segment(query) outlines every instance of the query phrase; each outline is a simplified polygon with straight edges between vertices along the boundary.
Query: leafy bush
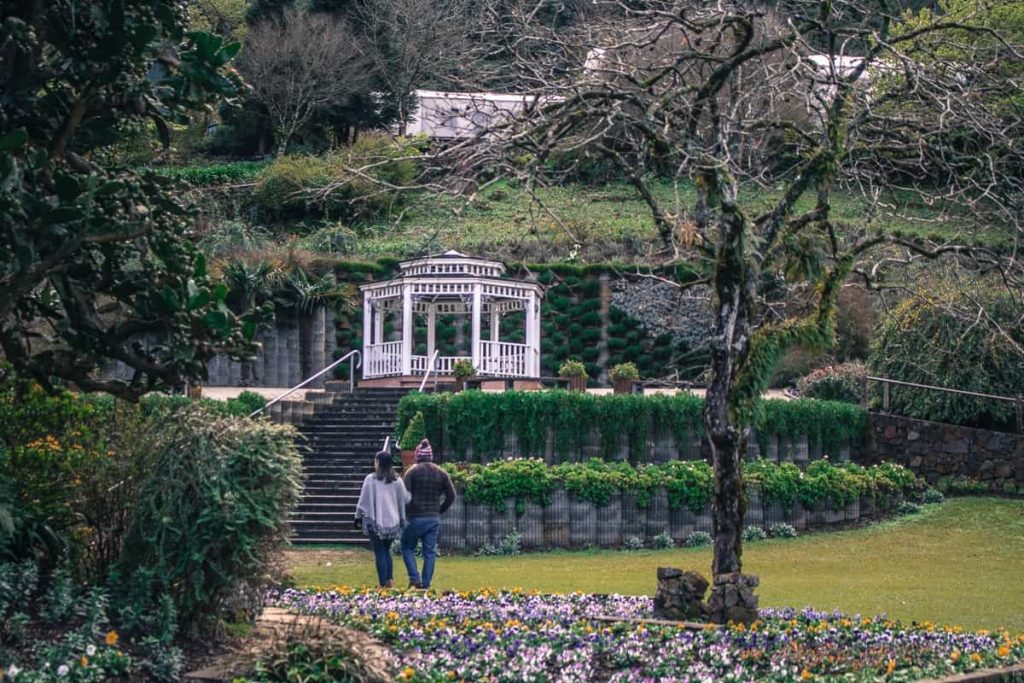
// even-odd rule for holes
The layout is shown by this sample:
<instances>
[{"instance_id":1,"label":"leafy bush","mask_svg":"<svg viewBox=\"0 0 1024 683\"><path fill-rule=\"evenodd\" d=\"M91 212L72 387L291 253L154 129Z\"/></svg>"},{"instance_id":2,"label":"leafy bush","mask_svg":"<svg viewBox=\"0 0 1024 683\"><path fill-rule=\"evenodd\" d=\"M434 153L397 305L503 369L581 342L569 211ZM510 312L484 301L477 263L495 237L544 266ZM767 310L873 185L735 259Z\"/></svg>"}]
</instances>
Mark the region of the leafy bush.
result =
<instances>
[{"instance_id":1,"label":"leafy bush","mask_svg":"<svg viewBox=\"0 0 1024 683\"><path fill-rule=\"evenodd\" d=\"M140 489L138 508L133 512L122 556L114 569L124 582L120 588L122 597L134 589L137 597L144 600L148 582L154 604L163 593L172 596L181 628L192 631L216 615L238 591L249 590L258 595L271 574L272 548L288 539L287 519L300 491L301 460L293 440L293 429L262 422L213 417L199 408L178 412L173 421L157 423L146 442L152 453L152 471L160 475L149 478Z\"/></svg>"},{"instance_id":2,"label":"leafy bush","mask_svg":"<svg viewBox=\"0 0 1024 683\"><path fill-rule=\"evenodd\" d=\"M1015 349L1024 343L1024 328L1019 323L1021 314L1020 303L1008 296L996 294L995 289L972 292L970 302L955 294L942 292L909 298L895 309L879 327L869 364L872 374L904 381L1011 397L1016 395L1024 384L1024 365ZM1011 430L1015 424L1013 403L973 398L949 393L890 385L890 410L895 413L921 419L979 427ZM978 304L984 308L985 317L1001 327L1008 337L979 321ZM879 401L876 393L872 402Z\"/></svg>"},{"instance_id":3,"label":"leafy bush","mask_svg":"<svg viewBox=\"0 0 1024 683\"><path fill-rule=\"evenodd\" d=\"M609 373L609 377L612 381L627 380L637 380L640 376L637 366L632 362L624 362L616 365L612 367Z\"/></svg>"},{"instance_id":4,"label":"leafy bush","mask_svg":"<svg viewBox=\"0 0 1024 683\"><path fill-rule=\"evenodd\" d=\"M426 434L433 444L445 444L446 461L458 460L471 446L476 454L494 453L503 448L507 433L515 433L520 453L533 455L545 453L549 431L553 436L555 452L563 457L580 452L592 433L599 433L605 457L611 459L617 457L622 436L627 440L630 462L642 462L648 457L648 445L653 439L652 430L671 433L679 445L687 443L702 430L703 400L688 394L643 396L637 395L599 395L554 390L539 392L462 392L458 394L407 394L399 403L398 426L401 433L418 411L424 413ZM755 417L755 427L760 439L772 434L795 436L804 434L821 442L826 450L838 449L842 444L861 441L866 431L867 412L860 406L840 402L813 400L766 400L761 402Z\"/></svg>"},{"instance_id":5,"label":"leafy bush","mask_svg":"<svg viewBox=\"0 0 1024 683\"><path fill-rule=\"evenodd\" d=\"M422 412L418 412L413 419L408 424L402 434L399 446L402 450L414 450L417 446L426 436L424 416Z\"/></svg>"},{"instance_id":6,"label":"leafy bush","mask_svg":"<svg viewBox=\"0 0 1024 683\"><path fill-rule=\"evenodd\" d=\"M299 218L357 220L378 215L401 205L406 196L387 187L408 185L418 174L418 166L415 157L419 154L421 140L395 140L383 135L362 135L355 144L324 156L282 156L274 160L261 174L254 195L257 205L270 216L278 219ZM329 186L333 188L328 192L322 191Z\"/></svg>"},{"instance_id":7,"label":"leafy bush","mask_svg":"<svg viewBox=\"0 0 1024 683\"><path fill-rule=\"evenodd\" d=\"M569 378L576 377L580 377L584 378L588 377L587 371L585 366L582 362L575 360L566 360L560 367L558 371L558 376Z\"/></svg>"},{"instance_id":8,"label":"leafy bush","mask_svg":"<svg viewBox=\"0 0 1024 683\"><path fill-rule=\"evenodd\" d=\"M628 551L636 551L644 549L644 542L641 537L634 535L630 535L625 538L623 544L623 548Z\"/></svg>"},{"instance_id":9,"label":"leafy bush","mask_svg":"<svg viewBox=\"0 0 1024 683\"><path fill-rule=\"evenodd\" d=\"M749 525L743 529L742 536L743 540L749 542L765 540L768 536L764 529L758 526Z\"/></svg>"},{"instance_id":10,"label":"leafy bush","mask_svg":"<svg viewBox=\"0 0 1024 683\"><path fill-rule=\"evenodd\" d=\"M463 359L455 362L452 367L452 375L456 378L465 379L476 375L477 371L470 361Z\"/></svg>"},{"instance_id":11,"label":"leafy bush","mask_svg":"<svg viewBox=\"0 0 1024 683\"><path fill-rule=\"evenodd\" d=\"M776 523L769 526L768 533L771 538L795 538L797 535L797 531L795 527L786 523Z\"/></svg>"},{"instance_id":12,"label":"leafy bush","mask_svg":"<svg viewBox=\"0 0 1024 683\"><path fill-rule=\"evenodd\" d=\"M675 543L673 538L666 530L652 537L652 547L655 549L670 549L675 547Z\"/></svg>"},{"instance_id":13,"label":"leafy bush","mask_svg":"<svg viewBox=\"0 0 1024 683\"><path fill-rule=\"evenodd\" d=\"M937 482L936 487L940 492L949 495L962 495L983 494L989 492L989 486L984 482L961 475L956 477L943 477Z\"/></svg>"},{"instance_id":14,"label":"leafy bush","mask_svg":"<svg viewBox=\"0 0 1024 683\"><path fill-rule=\"evenodd\" d=\"M903 501L895 508L895 514L902 516L914 515L920 513L922 509L921 505L908 501Z\"/></svg>"},{"instance_id":15,"label":"leafy bush","mask_svg":"<svg viewBox=\"0 0 1024 683\"><path fill-rule=\"evenodd\" d=\"M276 642L258 659L251 674L243 678L235 679L235 683L330 683L339 682L384 683L393 680L397 668L394 662L387 659L382 660L381 655L374 650L369 639L358 635L358 631L337 629L315 631L305 629L289 633L286 638Z\"/></svg>"},{"instance_id":16,"label":"leafy bush","mask_svg":"<svg viewBox=\"0 0 1024 683\"><path fill-rule=\"evenodd\" d=\"M944 500L944 495L937 489L929 487L929 488L925 490L922 496L922 504L933 504L942 503Z\"/></svg>"},{"instance_id":17,"label":"leafy bush","mask_svg":"<svg viewBox=\"0 0 1024 683\"><path fill-rule=\"evenodd\" d=\"M684 547L701 547L711 545L713 541L712 536L706 531L695 531L688 535L684 542Z\"/></svg>"},{"instance_id":18,"label":"leafy bush","mask_svg":"<svg viewBox=\"0 0 1024 683\"><path fill-rule=\"evenodd\" d=\"M862 363L852 362L819 368L798 380L797 387L802 397L806 398L845 402L860 404L863 400L863 383L867 373L866 367Z\"/></svg>"}]
</instances>

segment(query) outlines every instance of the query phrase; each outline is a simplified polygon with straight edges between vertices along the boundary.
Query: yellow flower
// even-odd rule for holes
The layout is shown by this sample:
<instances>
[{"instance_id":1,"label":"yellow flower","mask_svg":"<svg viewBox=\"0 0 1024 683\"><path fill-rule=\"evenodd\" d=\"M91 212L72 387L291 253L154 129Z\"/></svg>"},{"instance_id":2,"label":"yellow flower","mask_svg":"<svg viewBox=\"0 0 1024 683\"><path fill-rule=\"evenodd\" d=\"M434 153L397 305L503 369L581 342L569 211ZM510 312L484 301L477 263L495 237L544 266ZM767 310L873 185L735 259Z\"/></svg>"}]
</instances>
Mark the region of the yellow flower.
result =
<instances>
[{"instance_id":1,"label":"yellow flower","mask_svg":"<svg viewBox=\"0 0 1024 683\"><path fill-rule=\"evenodd\" d=\"M809 680L814 677L813 676L809 670L805 668L806 669L803 669L800 676L801 680Z\"/></svg>"},{"instance_id":2,"label":"yellow flower","mask_svg":"<svg viewBox=\"0 0 1024 683\"><path fill-rule=\"evenodd\" d=\"M110 631L106 634L105 641L108 646L114 646L119 642L119 637L116 631Z\"/></svg>"},{"instance_id":3,"label":"yellow flower","mask_svg":"<svg viewBox=\"0 0 1024 683\"><path fill-rule=\"evenodd\" d=\"M979 663L983 660L980 654L975 652L971 654L970 659L973 663Z\"/></svg>"},{"instance_id":4,"label":"yellow flower","mask_svg":"<svg viewBox=\"0 0 1024 683\"><path fill-rule=\"evenodd\" d=\"M896 661L890 658L887 662L886 671L886 675L891 675L894 671L896 667Z\"/></svg>"},{"instance_id":5,"label":"yellow flower","mask_svg":"<svg viewBox=\"0 0 1024 683\"><path fill-rule=\"evenodd\" d=\"M83 655L80 660L80 663L83 668L87 667L89 663L89 661L87 657Z\"/></svg>"},{"instance_id":6,"label":"yellow flower","mask_svg":"<svg viewBox=\"0 0 1024 683\"><path fill-rule=\"evenodd\" d=\"M414 669L408 666L402 671L401 676L403 680L411 680L415 673Z\"/></svg>"},{"instance_id":7,"label":"yellow flower","mask_svg":"<svg viewBox=\"0 0 1024 683\"><path fill-rule=\"evenodd\" d=\"M956 649L951 652L950 656L950 660L954 663L958 662L961 656L961 653L959 649Z\"/></svg>"},{"instance_id":8,"label":"yellow flower","mask_svg":"<svg viewBox=\"0 0 1024 683\"><path fill-rule=\"evenodd\" d=\"M1010 653L1010 649L1007 645L1003 645L997 649L997 655L1002 658L1008 657Z\"/></svg>"}]
</instances>

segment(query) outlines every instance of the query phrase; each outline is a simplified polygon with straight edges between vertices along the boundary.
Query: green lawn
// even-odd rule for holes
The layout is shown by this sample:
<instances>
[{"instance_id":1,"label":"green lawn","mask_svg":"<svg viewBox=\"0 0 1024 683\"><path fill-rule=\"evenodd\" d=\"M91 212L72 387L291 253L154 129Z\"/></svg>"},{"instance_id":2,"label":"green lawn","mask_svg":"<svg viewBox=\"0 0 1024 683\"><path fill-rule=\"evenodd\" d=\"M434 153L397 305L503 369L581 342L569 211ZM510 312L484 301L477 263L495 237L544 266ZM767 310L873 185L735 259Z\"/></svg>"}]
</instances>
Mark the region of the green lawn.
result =
<instances>
[{"instance_id":1,"label":"green lawn","mask_svg":"<svg viewBox=\"0 0 1024 683\"><path fill-rule=\"evenodd\" d=\"M745 570L761 576L761 606L806 606L869 615L884 613L899 619L959 624L969 628L993 628L1002 626L1024 633L1024 502L993 499L959 499L928 507L922 514L852 531L816 534L796 539L750 543L744 552ZM692 568L706 574L710 566L710 549L680 549L636 552L604 551L538 553L508 558L441 557L433 586L439 590L520 587L548 592L582 591L603 593L654 594L656 566ZM298 549L287 554L291 574L300 586L363 585L375 583L372 554L368 551ZM396 579L404 577L400 560L396 559Z\"/></svg>"}]
</instances>

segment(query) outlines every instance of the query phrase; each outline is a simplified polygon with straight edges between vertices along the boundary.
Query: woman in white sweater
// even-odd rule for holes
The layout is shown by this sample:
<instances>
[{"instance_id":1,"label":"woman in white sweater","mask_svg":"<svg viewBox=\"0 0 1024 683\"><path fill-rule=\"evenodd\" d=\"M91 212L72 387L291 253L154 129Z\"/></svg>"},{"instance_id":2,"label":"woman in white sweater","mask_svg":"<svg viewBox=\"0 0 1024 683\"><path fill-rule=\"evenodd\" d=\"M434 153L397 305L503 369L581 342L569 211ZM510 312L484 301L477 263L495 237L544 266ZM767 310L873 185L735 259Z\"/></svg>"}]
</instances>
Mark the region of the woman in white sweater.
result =
<instances>
[{"instance_id":1,"label":"woman in white sweater","mask_svg":"<svg viewBox=\"0 0 1024 683\"><path fill-rule=\"evenodd\" d=\"M389 452L382 451L377 453L374 460L375 470L364 479L355 514L355 524L362 527L364 532L370 539L373 546L380 587L393 587L393 563L390 549L394 540L399 537L406 524L406 505L411 499L402 479L395 473Z\"/></svg>"}]
</instances>

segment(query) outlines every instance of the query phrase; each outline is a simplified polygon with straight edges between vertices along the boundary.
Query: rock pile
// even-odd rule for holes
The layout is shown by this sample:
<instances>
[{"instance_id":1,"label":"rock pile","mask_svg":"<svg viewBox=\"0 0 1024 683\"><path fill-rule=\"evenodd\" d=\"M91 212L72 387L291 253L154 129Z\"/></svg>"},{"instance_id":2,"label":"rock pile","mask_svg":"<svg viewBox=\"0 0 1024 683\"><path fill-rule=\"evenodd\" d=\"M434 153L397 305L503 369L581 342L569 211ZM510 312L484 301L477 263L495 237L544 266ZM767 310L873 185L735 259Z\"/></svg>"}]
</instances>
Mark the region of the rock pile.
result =
<instances>
[{"instance_id":1,"label":"rock pile","mask_svg":"<svg viewBox=\"0 0 1024 683\"><path fill-rule=\"evenodd\" d=\"M753 589L759 585L759 578L755 575L736 573L728 573L715 576L708 607L710 620L716 623L726 623L730 621L737 623L750 624L758 618L758 596L754 594Z\"/></svg>"},{"instance_id":2,"label":"rock pile","mask_svg":"<svg viewBox=\"0 0 1024 683\"><path fill-rule=\"evenodd\" d=\"M668 567L659 567L657 571L658 585L654 600L654 617L659 618L677 620L705 619L707 615L707 607L703 601L709 583L700 573Z\"/></svg>"}]
</instances>

